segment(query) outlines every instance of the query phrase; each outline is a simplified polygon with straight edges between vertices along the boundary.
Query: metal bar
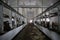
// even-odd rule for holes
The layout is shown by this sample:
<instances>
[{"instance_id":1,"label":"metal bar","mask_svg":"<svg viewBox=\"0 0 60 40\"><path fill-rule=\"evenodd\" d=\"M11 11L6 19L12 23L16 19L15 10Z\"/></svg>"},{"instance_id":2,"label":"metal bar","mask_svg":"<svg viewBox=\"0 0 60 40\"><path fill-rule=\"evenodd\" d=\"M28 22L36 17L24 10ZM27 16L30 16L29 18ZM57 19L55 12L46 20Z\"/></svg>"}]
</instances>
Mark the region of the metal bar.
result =
<instances>
[{"instance_id":1,"label":"metal bar","mask_svg":"<svg viewBox=\"0 0 60 40\"><path fill-rule=\"evenodd\" d=\"M14 7L12 7L6 3L4 3L4 2L0 0L0 4L2 4L2 5L10 10L15 12L21 16L24 17L24 16L19 13L19 12L14 9L12 8Z\"/></svg>"},{"instance_id":2,"label":"metal bar","mask_svg":"<svg viewBox=\"0 0 60 40\"><path fill-rule=\"evenodd\" d=\"M12 7L15 8L42 8L41 6L33 5L27 5L29 6L25 5L19 5L19 7ZM49 7L42 7L44 8L48 8Z\"/></svg>"}]
</instances>

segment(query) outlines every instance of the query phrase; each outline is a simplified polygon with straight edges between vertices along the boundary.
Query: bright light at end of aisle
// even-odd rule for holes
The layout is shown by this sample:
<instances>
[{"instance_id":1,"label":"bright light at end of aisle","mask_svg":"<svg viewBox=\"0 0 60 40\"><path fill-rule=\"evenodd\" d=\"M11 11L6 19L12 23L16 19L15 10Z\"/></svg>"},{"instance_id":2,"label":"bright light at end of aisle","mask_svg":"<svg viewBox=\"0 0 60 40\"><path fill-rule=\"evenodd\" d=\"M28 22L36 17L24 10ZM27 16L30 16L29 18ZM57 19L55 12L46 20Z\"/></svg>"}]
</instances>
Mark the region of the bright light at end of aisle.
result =
<instances>
[{"instance_id":1,"label":"bright light at end of aisle","mask_svg":"<svg viewBox=\"0 0 60 40\"><path fill-rule=\"evenodd\" d=\"M31 23L34 21L32 20L28 21Z\"/></svg>"},{"instance_id":2,"label":"bright light at end of aisle","mask_svg":"<svg viewBox=\"0 0 60 40\"><path fill-rule=\"evenodd\" d=\"M46 18L46 21L49 22L51 20L48 18Z\"/></svg>"}]
</instances>

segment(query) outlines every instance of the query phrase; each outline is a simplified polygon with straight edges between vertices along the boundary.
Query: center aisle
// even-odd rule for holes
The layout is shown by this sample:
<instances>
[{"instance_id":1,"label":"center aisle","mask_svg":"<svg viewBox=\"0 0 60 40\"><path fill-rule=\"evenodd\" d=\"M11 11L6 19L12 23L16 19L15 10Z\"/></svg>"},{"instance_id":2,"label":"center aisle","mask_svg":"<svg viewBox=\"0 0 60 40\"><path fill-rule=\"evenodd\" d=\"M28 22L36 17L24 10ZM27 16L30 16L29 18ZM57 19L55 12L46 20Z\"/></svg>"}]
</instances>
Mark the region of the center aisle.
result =
<instances>
[{"instance_id":1,"label":"center aisle","mask_svg":"<svg viewBox=\"0 0 60 40\"><path fill-rule=\"evenodd\" d=\"M35 28L37 27L32 23L30 24L29 22L29 24L25 26L25 27L19 34L15 36L12 40L52 40L50 39L42 33L42 32L37 29L39 28Z\"/></svg>"}]
</instances>

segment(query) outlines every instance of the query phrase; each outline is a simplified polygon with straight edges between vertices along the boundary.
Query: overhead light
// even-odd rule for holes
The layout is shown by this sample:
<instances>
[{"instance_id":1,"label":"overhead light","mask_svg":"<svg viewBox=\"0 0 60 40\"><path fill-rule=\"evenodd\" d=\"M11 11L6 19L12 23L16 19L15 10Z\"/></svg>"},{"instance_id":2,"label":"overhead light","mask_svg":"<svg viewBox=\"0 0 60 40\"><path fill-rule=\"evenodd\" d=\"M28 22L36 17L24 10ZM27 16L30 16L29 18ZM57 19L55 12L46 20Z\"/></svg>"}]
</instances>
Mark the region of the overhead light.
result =
<instances>
[{"instance_id":1,"label":"overhead light","mask_svg":"<svg viewBox=\"0 0 60 40\"><path fill-rule=\"evenodd\" d=\"M53 5L53 3L50 4Z\"/></svg>"},{"instance_id":2,"label":"overhead light","mask_svg":"<svg viewBox=\"0 0 60 40\"><path fill-rule=\"evenodd\" d=\"M43 21L42 18L41 21Z\"/></svg>"},{"instance_id":3,"label":"overhead light","mask_svg":"<svg viewBox=\"0 0 60 40\"><path fill-rule=\"evenodd\" d=\"M45 19L42 20L45 21Z\"/></svg>"},{"instance_id":4,"label":"overhead light","mask_svg":"<svg viewBox=\"0 0 60 40\"><path fill-rule=\"evenodd\" d=\"M13 21L14 21L13 17L12 20Z\"/></svg>"},{"instance_id":5,"label":"overhead light","mask_svg":"<svg viewBox=\"0 0 60 40\"><path fill-rule=\"evenodd\" d=\"M49 12L46 12L46 15L49 15Z\"/></svg>"},{"instance_id":6,"label":"overhead light","mask_svg":"<svg viewBox=\"0 0 60 40\"><path fill-rule=\"evenodd\" d=\"M48 18L46 18L46 22L49 22L51 20Z\"/></svg>"},{"instance_id":7,"label":"overhead light","mask_svg":"<svg viewBox=\"0 0 60 40\"><path fill-rule=\"evenodd\" d=\"M43 16L45 15L44 13Z\"/></svg>"},{"instance_id":8,"label":"overhead light","mask_svg":"<svg viewBox=\"0 0 60 40\"><path fill-rule=\"evenodd\" d=\"M28 21L31 23L34 21L32 20Z\"/></svg>"}]
</instances>

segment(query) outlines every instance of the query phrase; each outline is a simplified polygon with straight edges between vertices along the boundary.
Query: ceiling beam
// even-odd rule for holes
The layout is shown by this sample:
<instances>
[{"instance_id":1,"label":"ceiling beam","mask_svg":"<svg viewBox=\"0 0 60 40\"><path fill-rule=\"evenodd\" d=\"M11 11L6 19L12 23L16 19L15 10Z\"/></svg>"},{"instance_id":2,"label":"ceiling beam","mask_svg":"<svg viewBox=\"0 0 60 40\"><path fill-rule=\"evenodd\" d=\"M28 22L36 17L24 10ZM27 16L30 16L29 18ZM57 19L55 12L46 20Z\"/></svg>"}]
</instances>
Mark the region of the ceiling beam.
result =
<instances>
[{"instance_id":1,"label":"ceiling beam","mask_svg":"<svg viewBox=\"0 0 60 40\"><path fill-rule=\"evenodd\" d=\"M22 15L12 7L6 3L5 3L1 0L0 1L0 5L2 5L12 11L15 12L21 16L24 17L23 15Z\"/></svg>"},{"instance_id":2,"label":"ceiling beam","mask_svg":"<svg viewBox=\"0 0 60 40\"><path fill-rule=\"evenodd\" d=\"M43 7L35 5L21 5L18 7L12 7L15 8L49 8L47 7Z\"/></svg>"},{"instance_id":3,"label":"ceiling beam","mask_svg":"<svg viewBox=\"0 0 60 40\"><path fill-rule=\"evenodd\" d=\"M35 17L34 18L38 17L39 16L48 11L54 8L59 5L60 5L60 0L58 1L51 6L46 9L46 10Z\"/></svg>"}]
</instances>

